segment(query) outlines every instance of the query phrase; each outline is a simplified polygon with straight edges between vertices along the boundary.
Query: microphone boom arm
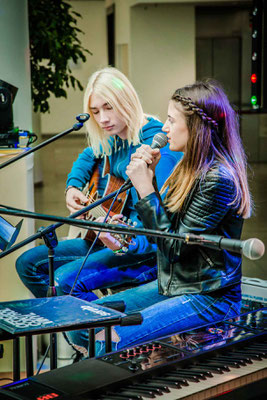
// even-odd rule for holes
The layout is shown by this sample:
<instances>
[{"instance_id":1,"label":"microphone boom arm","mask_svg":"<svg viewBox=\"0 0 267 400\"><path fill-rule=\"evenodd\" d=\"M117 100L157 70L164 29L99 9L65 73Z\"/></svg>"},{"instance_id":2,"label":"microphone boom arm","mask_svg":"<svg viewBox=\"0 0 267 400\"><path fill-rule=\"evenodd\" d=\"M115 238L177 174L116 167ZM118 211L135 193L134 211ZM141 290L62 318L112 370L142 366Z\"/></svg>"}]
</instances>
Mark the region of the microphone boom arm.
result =
<instances>
[{"instance_id":1,"label":"microphone boom arm","mask_svg":"<svg viewBox=\"0 0 267 400\"><path fill-rule=\"evenodd\" d=\"M205 245L205 235L201 236L189 234L190 233L177 234L142 228L134 228L111 224L92 221L75 219L79 215L83 214L86 208L96 205L94 203L75 213L68 217L60 217L52 215L42 214L16 209L0 208L0 214L12 215L57 222L55 225L49 226L20 243L13 246L0 254L0 258L1 258L10 253L40 237L64 224L79 226L79 227L96 230L96 231L111 232L122 234L140 235L151 236L162 238L170 238L176 240L180 240L187 244ZM218 244L220 244L224 238L220 236L208 237L213 240L206 240L212 244L212 248L222 249ZM242 246L230 246L233 248L230 251L242 253ZM265 253L264 244L259 239L255 239L263 246L259 253L259 258ZM238 241L242 244L252 240L248 239L246 242ZM99 201L105 201L107 196ZM235 245L236 241L232 240ZM245 252L244 256L248 256ZM231 239L226 240L231 241ZM208 247L210 247L207 242Z\"/></svg>"},{"instance_id":2,"label":"microphone boom arm","mask_svg":"<svg viewBox=\"0 0 267 400\"><path fill-rule=\"evenodd\" d=\"M85 121L89 118L89 114L79 114L76 118L78 122L73 125L73 127L66 130L56 135L37 145L29 150L26 151L8 160L0 165L0 169L1 169L13 163L30 154L45 146L58 139L73 131L77 131L81 128L82 128Z\"/></svg>"},{"instance_id":3,"label":"microphone boom arm","mask_svg":"<svg viewBox=\"0 0 267 400\"><path fill-rule=\"evenodd\" d=\"M49 221L56 222L56 224L45 227L42 231L35 234L5 251L0 254L0 259L6 255L29 243L47 233L65 224L77 226L83 228L92 229L97 231L110 232L121 234L141 235L148 236L154 236L162 238L173 238L177 240L184 240L184 237L176 234L166 233L160 231L141 228L133 228L116 224L104 223L86 220L74 219L79 215L83 214L88 207L95 205L95 203L75 213L68 217L61 217L52 215L35 213L20 209L12 208L2 208L6 206L0 205L0 214L10 215L30 218ZM104 201L106 200L106 196Z\"/></svg>"}]
</instances>

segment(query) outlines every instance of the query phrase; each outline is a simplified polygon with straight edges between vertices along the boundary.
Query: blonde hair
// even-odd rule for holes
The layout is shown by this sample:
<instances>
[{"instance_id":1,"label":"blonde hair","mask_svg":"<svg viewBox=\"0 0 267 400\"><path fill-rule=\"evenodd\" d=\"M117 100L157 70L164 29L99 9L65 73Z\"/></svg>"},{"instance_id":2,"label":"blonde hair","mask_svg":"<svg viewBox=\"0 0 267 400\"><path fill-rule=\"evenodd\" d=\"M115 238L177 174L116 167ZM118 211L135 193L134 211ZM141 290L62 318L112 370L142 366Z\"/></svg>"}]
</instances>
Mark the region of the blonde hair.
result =
<instances>
[{"instance_id":1,"label":"blonde hair","mask_svg":"<svg viewBox=\"0 0 267 400\"><path fill-rule=\"evenodd\" d=\"M239 124L237 115L231 106L227 97L219 83L214 80L207 80L189 85L175 91L171 99L178 110L183 112L185 116L189 133L189 138L187 143L184 157L176 167L163 186L162 191L168 189L165 200L167 206L171 212L176 212L181 209L186 197L192 188L197 179L204 179L207 172L215 167L217 161L224 166L223 173L234 182L235 190L235 197L231 204L237 208L238 214L247 219L251 213L251 198L248 185L246 156L244 151L239 133Z\"/></svg>"},{"instance_id":2,"label":"blonde hair","mask_svg":"<svg viewBox=\"0 0 267 400\"><path fill-rule=\"evenodd\" d=\"M94 115L90 110L90 100L92 93L99 95L109 103L114 110L121 118L125 123L127 127L127 140L129 145L136 145L140 143L140 130L143 124L144 114L140 101L136 92L132 85L126 76L116 68L111 67L107 67L97 71L90 77L84 96L84 112L90 114L90 119L86 122L87 136L89 146L91 146L96 157L103 155L110 155L112 151L112 147L116 145L116 140L112 143L109 136L108 137L95 120Z\"/></svg>"}]
</instances>

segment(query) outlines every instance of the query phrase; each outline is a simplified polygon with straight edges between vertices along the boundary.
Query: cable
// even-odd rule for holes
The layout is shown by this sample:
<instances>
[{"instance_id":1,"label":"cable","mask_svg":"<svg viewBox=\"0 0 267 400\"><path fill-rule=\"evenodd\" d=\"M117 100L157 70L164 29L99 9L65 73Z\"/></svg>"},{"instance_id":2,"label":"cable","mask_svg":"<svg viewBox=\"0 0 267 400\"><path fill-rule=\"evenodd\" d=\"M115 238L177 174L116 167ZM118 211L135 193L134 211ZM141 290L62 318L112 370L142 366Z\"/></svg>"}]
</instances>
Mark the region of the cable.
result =
<instances>
[{"instance_id":1,"label":"cable","mask_svg":"<svg viewBox=\"0 0 267 400\"><path fill-rule=\"evenodd\" d=\"M44 355L40 365L36 373L37 376L40 372L47 357L48 352L50 349L50 345L47 346L47 347Z\"/></svg>"},{"instance_id":2,"label":"cable","mask_svg":"<svg viewBox=\"0 0 267 400\"><path fill-rule=\"evenodd\" d=\"M75 280L71 289L69 295L72 295L74 289L77 282L79 276L84 266L84 265L88 258L95 244L96 243L101 232L101 230L99 230L94 240L89 249L81 266L76 276ZM118 196L121 192L124 187L125 184L123 184L118 190L115 195L111 204L106 214L105 218L103 222L104 223L106 222L113 206Z\"/></svg>"},{"instance_id":3,"label":"cable","mask_svg":"<svg viewBox=\"0 0 267 400\"><path fill-rule=\"evenodd\" d=\"M14 379L10 378L0 378L0 381L5 381L6 380L14 382Z\"/></svg>"}]
</instances>

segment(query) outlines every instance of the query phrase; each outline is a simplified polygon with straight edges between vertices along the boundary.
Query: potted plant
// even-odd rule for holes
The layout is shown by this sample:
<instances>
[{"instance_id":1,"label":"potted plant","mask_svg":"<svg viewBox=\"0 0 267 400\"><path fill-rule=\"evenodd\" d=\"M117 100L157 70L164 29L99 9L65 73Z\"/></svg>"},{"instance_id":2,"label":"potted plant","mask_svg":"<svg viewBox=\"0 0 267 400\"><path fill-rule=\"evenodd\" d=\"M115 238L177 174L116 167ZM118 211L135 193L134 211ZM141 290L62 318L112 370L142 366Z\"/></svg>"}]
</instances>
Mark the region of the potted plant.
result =
<instances>
[{"instance_id":1,"label":"potted plant","mask_svg":"<svg viewBox=\"0 0 267 400\"><path fill-rule=\"evenodd\" d=\"M85 62L86 58L85 53L93 54L88 49L83 48L77 34L83 33L77 26L77 19L82 16L73 10L71 5L61 0L28 0L29 24L30 48L31 79L33 108L35 112L39 111L42 113L49 112L49 106L48 99L52 93L57 97L67 97L66 89L70 86L83 90L83 88L79 80L74 77L69 66L69 61L72 60L75 64L79 61Z\"/></svg>"}]
</instances>

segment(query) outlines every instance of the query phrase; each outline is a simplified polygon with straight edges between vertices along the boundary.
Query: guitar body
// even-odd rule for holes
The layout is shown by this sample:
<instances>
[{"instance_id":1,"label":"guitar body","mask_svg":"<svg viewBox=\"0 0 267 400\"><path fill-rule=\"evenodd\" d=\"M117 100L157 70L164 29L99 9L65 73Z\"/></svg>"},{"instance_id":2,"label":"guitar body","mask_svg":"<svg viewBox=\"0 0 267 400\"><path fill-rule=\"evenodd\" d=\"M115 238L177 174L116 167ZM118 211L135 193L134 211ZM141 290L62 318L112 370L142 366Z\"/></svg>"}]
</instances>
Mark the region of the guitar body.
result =
<instances>
[{"instance_id":1,"label":"guitar body","mask_svg":"<svg viewBox=\"0 0 267 400\"><path fill-rule=\"evenodd\" d=\"M101 178L98 163L96 163L90 181L86 186L83 192L89 200L85 205L91 204L101 198L98 192L99 182ZM118 178L110 174L110 169L109 160L106 156L102 177L107 176L107 183L103 195L104 197L114 191L118 190L123 184L125 182L122 178ZM70 226L68 237L70 239L80 237L84 239L89 241L93 241L96 235L93 230L75 227L76 226ZM105 216L113 200L114 199L109 199L100 205L94 208L86 215L85 219L90 219L94 220L100 216ZM110 217L116 214L121 214L128 196L128 192L120 193L113 205L112 210L110 213ZM97 244L104 245L99 239Z\"/></svg>"}]
</instances>

